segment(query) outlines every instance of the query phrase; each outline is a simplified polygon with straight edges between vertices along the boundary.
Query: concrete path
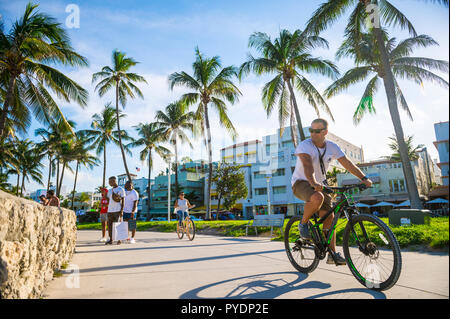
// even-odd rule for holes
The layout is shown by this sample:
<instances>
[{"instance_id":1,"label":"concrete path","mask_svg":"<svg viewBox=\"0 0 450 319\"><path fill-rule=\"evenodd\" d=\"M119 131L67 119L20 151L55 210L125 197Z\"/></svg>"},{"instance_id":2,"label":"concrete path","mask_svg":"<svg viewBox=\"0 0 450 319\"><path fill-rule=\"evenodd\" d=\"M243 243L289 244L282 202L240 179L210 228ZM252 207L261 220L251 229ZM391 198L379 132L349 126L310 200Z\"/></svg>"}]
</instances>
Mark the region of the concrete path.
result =
<instances>
[{"instance_id":1,"label":"concrete path","mask_svg":"<svg viewBox=\"0 0 450 319\"><path fill-rule=\"evenodd\" d=\"M359 284L346 266L327 265L323 259L313 273L306 275L297 272L288 261L282 242L272 242L267 239L222 237L199 235L191 242L186 239L179 240L175 233L141 232L136 233L137 244L107 245L98 242L100 231L79 231L76 253L66 274L51 281L44 293L44 298L171 298L236 298L240 299L267 298L324 298L343 299L354 298L373 299L396 298L449 298L449 256L443 253L402 252L403 264L402 273L398 282L392 289L381 293L372 291ZM79 275L69 269L79 269Z\"/></svg>"}]
</instances>

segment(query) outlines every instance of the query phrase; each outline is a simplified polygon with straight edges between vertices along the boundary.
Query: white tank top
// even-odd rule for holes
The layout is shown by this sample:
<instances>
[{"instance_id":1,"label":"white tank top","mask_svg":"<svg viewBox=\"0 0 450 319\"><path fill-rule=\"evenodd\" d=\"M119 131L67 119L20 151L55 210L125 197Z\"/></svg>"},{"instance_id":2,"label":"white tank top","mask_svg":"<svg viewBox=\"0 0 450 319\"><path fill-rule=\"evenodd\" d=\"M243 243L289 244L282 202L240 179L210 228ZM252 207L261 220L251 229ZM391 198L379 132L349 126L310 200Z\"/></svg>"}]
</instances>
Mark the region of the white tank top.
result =
<instances>
[{"instance_id":1,"label":"white tank top","mask_svg":"<svg viewBox=\"0 0 450 319\"><path fill-rule=\"evenodd\" d=\"M178 208L176 209L181 210L185 212L188 211L187 201L186 199L182 200L181 199L177 199Z\"/></svg>"}]
</instances>

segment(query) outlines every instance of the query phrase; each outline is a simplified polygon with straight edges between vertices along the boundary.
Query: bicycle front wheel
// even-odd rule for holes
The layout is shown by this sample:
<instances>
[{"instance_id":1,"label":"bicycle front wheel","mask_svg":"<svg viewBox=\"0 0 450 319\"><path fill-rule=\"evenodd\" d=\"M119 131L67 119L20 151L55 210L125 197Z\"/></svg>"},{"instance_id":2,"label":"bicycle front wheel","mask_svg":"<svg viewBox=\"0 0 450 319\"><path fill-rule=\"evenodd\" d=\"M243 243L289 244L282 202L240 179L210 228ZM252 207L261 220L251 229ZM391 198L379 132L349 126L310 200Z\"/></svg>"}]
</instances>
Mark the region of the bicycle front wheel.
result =
<instances>
[{"instance_id":1,"label":"bicycle front wheel","mask_svg":"<svg viewBox=\"0 0 450 319\"><path fill-rule=\"evenodd\" d=\"M176 231L179 239L182 239L184 235L184 227L179 223L181 222L177 221Z\"/></svg>"},{"instance_id":2,"label":"bicycle front wheel","mask_svg":"<svg viewBox=\"0 0 450 319\"><path fill-rule=\"evenodd\" d=\"M400 275L402 263L400 247L395 236L390 228L380 219L372 215L364 214L353 216L351 221L347 225L343 237L343 249L347 264L351 272L360 283L372 290L381 291L389 289L396 283Z\"/></svg>"},{"instance_id":3,"label":"bicycle front wheel","mask_svg":"<svg viewBox=\"0 0 450 319\"><path fill-rule=\"evenodd\" d=\"M186 221L186 234L189 240L192 241L194 239L195 235L196 227L195 229L195 224L189 217Z\"/></svg>"},{"instance_id":4,"label":"bicycle front wheel","mask_svg":"<svg viewBox=\"0 0 450 319\"><path fill-rule=\"evenodd\" d=\"M285 249L289 260L294 267L300 272L305 273L309 273L316 269L319 263L319 259L316 254L316 246L312 242L301 239L299 232L298 226L301 219L299 216L293 216L289 221L286 226L284 235Z\"/></svg>"}]
</instances>

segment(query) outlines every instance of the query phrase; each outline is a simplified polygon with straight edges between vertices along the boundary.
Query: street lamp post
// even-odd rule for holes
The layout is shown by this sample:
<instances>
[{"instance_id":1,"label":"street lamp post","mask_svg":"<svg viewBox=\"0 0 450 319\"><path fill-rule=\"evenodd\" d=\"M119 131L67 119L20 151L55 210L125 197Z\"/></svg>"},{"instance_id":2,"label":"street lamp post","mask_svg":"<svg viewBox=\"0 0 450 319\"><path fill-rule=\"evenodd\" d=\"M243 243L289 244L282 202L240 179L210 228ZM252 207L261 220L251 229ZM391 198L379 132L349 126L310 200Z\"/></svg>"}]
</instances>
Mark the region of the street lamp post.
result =
<instances>
[{"instance_id":1,"label":"street lamp post","mask_svg":"<svg viewBox=\"0 0 450 319\"><path fill-rule=\"evenodd\" d=\"M171 217L170 210L171 204L170 206L171 198L171 175L170 173L171 169L170 164L171 166L171 155L167 155L168 171L168 222L172 221L171 220L170 215Z\"/></svg>"},{"instance_id":2,"label":"street lamp post","mask_svg":"<svg viewBox=\"0 0 450 319\"><path fill-rule=\"evenodd\" d=\"M267 195L268 199L267 197L268 207L268 215L271 215L271 211L270 194L270 181L271 175L267 174L266 176L267 186Z\"/></svg>"}]
</instances>

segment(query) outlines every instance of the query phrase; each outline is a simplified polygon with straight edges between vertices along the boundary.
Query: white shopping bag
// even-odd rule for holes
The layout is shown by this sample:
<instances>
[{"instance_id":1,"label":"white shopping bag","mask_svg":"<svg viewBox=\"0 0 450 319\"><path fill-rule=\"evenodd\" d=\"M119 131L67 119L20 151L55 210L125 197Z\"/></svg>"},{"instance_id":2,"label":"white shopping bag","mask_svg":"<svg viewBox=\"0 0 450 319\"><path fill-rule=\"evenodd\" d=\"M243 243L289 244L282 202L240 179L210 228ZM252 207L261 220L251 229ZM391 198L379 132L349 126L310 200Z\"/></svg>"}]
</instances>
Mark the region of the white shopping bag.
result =
<instances>
[{"instance_id":1,"label":"white shopping bag","mask_svg":"<svg viewBox=\"0 0 450 319\"><path fill-rule=\"evenodd\" d=\"M112 226L112 240L115 241L124 240L128 239L128 222L124 222L121 220L118 221L120 222L114 222Z\"/></svg>"}]
</instances>

